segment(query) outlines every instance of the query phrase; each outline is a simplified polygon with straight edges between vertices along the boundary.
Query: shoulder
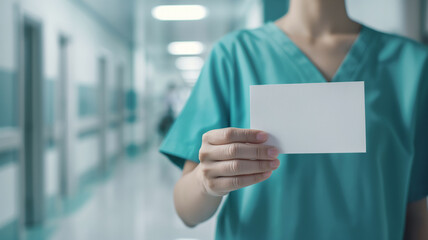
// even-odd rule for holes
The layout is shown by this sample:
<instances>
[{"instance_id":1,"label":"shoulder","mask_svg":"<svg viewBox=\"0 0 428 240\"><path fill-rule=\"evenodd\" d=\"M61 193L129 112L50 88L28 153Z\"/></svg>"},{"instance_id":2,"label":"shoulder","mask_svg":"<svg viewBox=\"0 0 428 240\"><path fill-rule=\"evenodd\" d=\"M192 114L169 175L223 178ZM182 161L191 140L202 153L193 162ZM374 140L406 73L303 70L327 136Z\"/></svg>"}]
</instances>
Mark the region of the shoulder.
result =
<instances>
[{"instance_id":1,"label":"shoulder","mask_svg":"<svg viewBox=\"0 0 428 240\"><path fill-rule=\"evenodd\" d=\"M250 42L252 42L265 41L265 40L270 28L270 24L269 23L255 29L243 29L232 32L224 36L219 42L220 44L224 44L226 46L230 46L236 44L244 44Z\"/></svg>"},{"instance_id":2,"label":"shoulder","mask_svg":"<svg viewBox=\"0 0 428 240\"><path fill-rule=\"evenodd\" d=\"M239 49L248 48L263 44L266 44L266 39L269 33L270 24L266 24L256 29L243 29L235 31L229 33L223 37L214 45L213 50L216 51L220 51L226 54L229 54Z\"/></svg>"},{"instance_id":3,"label":"shoulder","mask_svg":"<svg viewBox=\"0 0 428 240\"><path fill-rule=\"evenodd\" d=\"M419 61L421 60L426 61L428 58L428 48L427 46L412 39L402 36L395 34L382 32L368 27L364 27L370 32L377 37L379 45L379 50L386 54L391 54L397 57L402 57L404 56L408 58L413 58Z\"/></svg>"}]
</instances>

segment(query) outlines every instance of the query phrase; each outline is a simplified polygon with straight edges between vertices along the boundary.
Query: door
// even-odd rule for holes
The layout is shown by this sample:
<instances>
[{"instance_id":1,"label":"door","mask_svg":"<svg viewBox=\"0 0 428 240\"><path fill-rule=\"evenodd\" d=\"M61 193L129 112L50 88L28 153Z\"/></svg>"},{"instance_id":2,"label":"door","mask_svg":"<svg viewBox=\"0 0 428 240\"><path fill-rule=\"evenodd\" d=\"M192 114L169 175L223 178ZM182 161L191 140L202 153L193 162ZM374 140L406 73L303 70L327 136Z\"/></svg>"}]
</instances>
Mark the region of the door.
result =
<instances>
[{"instance_id":1,"label":"door","mask_svg":"<svg viewBox=\"0 0 428 240\"><path fill-rule=\"evenodd\" d=\"M116 87L118 106L119 121L118 136L118 141L119 161L123 160L123 159L125 155L125 122L126 118L125 97L125 84L124 86L125 80L125 72L124 67L123 65L119 65L117 69L117 78L115 87Z\"/></svg>"},{"instance_id":2,"label":"door","mask_svg":"<svg viewBox=\"0 0 428 240\"><path fill-rule=\"evenodd\" d=\"M107 142L108 115L107 102L107 61L105 57L100 57L98 60L98 88L99 86L98 93L98 99L99 107L98 109L100 126L99 131L99 153L101 164L101 172L106 173L108 169L107 148L106 150Z\"/></svg>"},{"instance_id":3,"label":"door","mask_svg":"<svg viewBox=\"0 0 428 240\"><path fill-rule=\"evenodd\" d=\"M56 130L58 133L58 138L57 138L59 154L59 187L60 195L64 198L71 192L70 188L70 170L68 166L69 164L69 144L68 140L70 137L68 114L69 109L68 102L68 93L69 95L68 87L69 83L68 80L69 72L68 68L69 64L68 49L69 41L67 37L63 35L61 35L58 40L59 48L59 59L58 65L59 75L57 90L58 94L56 96L56 114L57 112Z\"/></svg>"},{"instance_id":4,"label":"door","mask_svg":"<svg viewBox=\"0 0 428 240\"><path fill-rule=\"evenodd\" d=\"M24 106L23 121L23 140L24 146L22 167L23 165L24 204L24 218L27 225L34 225L42 223L44 218L44 177L43 150L44 140L42 96L43 83L42 78L42 37L41 24L30 19L24 19L22 28L21 41L21 53L20 64L23 90L21 96Z\"/></svg>"}]
</instances>

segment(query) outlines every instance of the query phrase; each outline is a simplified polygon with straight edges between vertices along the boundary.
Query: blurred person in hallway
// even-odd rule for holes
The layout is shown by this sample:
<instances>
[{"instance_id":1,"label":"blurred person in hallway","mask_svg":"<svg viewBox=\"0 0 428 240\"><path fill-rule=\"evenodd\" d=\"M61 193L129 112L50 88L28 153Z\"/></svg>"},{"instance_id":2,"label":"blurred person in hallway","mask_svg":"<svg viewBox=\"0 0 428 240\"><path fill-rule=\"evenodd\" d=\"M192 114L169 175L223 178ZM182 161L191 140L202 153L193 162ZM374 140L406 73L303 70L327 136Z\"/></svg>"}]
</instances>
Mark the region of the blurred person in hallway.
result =
<instances>
[{"instance_id":1,"label":"blurred person in hallway","mask_svg":"<svg viewBox=\"0 0 428 240\"><path fill-rule=\"evenodd\" d=\"M187 98L185 90L176 85L176 84L172 82L168 84L164 98L164 102L165 110L161 119L158 126L158 131L161 137L164 138L174 121L177 116L181 111Z\"/></svg>"},{"instance_id":2,"label":"blurred person in hallway","mask_svg":"<svg viewBox=\"0 0 428 240\"><path fill-rule=\"evenodd\" d=\"M158 131L161 137L164 138L169 129L173 123L177 114L174 107L179 99L177 97L176 85L173 83L169 83L171 84L168 84L167 90L165 94L164 99L166 109L159 123L158 127Z\"/></svg>"},{"instance_id":3,"label":"blurred person in hallway","mask_svg":"<svg viewBox=\"0 0 428 240\"><path fill-rule=\"evenodd\" d=\"M254 30L242 30L226 36L214 47L188 102L168 134L159 150L184 171L175 187L174 199L177 212L187 226L194 226L210 218L217 210L223 198L227 196L218 218L216 239L428 239L428 216L426 200L428 193L428 60L428 50L425 46L399 36L379 32L349 19L344 0L291 0L289 11L284 17ZM367 154L309 154L279 155L278 149L264 144L270 136L265 132L249 129L249 85L324 82L340 82L344 81L364 81L366 100Z\"/></svg>"}]
</instances>

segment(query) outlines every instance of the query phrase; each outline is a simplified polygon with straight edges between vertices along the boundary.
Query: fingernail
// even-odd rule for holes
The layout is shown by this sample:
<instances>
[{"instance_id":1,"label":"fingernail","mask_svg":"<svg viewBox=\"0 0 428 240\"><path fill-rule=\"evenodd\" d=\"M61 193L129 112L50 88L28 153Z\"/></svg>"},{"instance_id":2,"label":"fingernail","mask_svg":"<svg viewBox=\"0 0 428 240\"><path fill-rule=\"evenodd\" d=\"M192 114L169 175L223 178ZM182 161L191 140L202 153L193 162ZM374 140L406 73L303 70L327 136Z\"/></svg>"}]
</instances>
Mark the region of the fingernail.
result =
<instances>
[{"instance_id":1,"label":"fingernail","mask_svg":"<svg viewBox=\"0 0 428 240\"><path fill-rule=\"evenodd\" d=\"M259 132L256 136L256 139L260 141L262 141L267 140L268 136L267 134L263 132Z\"/></svg>"},{"instance_id":2,"label":"fingernail","mask_svg":"<svg viewBox=\"0 0 428 240\"><path fill-rule=\"evenodd\" d=\"M263 177L267 177L271 175L272 172L265 172L264 174L263 172Z\"/></svg>"},{"instance_id":3,"label":"fingernail","mask_svg":"<svg viewBox=\"0 0 428 240\"><path fill-rule=\"evenodd\" d=\"M271 157L277 157L279 153L277 149L275 148L269 148L268 151L268 155Z\"/></svg>"}]
</instances>

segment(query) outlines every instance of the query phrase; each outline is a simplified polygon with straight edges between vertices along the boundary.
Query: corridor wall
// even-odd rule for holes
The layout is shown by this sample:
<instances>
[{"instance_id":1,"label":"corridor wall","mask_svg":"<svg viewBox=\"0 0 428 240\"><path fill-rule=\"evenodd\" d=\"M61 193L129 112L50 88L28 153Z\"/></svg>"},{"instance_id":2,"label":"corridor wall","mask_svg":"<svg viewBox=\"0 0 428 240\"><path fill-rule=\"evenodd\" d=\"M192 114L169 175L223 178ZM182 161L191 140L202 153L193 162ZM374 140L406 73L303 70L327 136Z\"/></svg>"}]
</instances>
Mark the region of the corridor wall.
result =
<instances>
[{"instance_id":1,"label":"corridor wall","mask_svg":"<svg viewBox=\"0 0 428 240\"><path fill-rule=\"evenodd\" d=\"M44 184L44 209L45 221L55 218L64 210L64 199L74 197L102 172L106 173L113 171L116 162L120 159L127 145L120 145L120 138L129 138L122 129L127 128L126 118L134 113L119 107L117 103L125 103L125 93L133 90L132 71L132 46L128 40L117 34L109 25L90 13L86 6L70 0L1 0L0 5L0 212L0 239L19 239L24 225L22 221L24 216L22 186L22 173L21 169L23 136L20 111L20 104L24 96L20 93L20 61L19 52L20 32L23 17L29 18L41 24L42 38L43 116L45 141L43 158ZM58 125L58 106L61 93L58 88L60 84L59 63L59 39L63 35L68 41L67 78L69 82L66 86L68 106L68 126ZM69 189L64 197L61 193L60 153L57 138L61 128L66 128L70 133L67 169ZM101 125L100 108L100 94L105 94L106 120L105 118L106 133L104 138L100 138ZM105 76L105 93L100 92L100 78L97 64L100 58L104 58L107 64ZM105 153L99 152L101 141L105 141ZM119 80L118 69L122 69L121 84ZM132 144L132 137L127 142Z\"/></svg>"}]
</instances>

